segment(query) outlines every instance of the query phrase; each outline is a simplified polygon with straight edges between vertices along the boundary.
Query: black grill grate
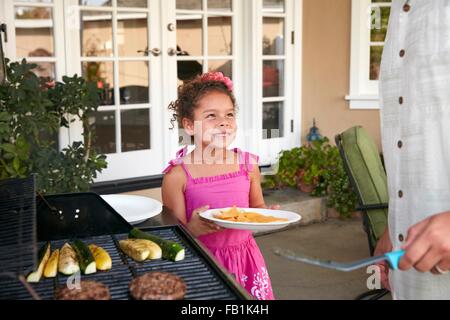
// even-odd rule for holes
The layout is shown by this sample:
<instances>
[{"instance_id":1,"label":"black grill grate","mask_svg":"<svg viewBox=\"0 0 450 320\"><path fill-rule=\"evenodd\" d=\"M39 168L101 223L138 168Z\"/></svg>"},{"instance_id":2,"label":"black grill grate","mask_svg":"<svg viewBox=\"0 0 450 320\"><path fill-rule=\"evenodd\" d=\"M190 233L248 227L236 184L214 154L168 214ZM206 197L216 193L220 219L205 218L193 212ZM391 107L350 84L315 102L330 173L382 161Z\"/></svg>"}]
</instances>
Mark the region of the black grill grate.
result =
<instances>
[{"instance_id":1,"label":"black grill grate","mask_svg":"<svg viewBox=\"0 0 450 320\"><path fill-rule=\"evenodd\" d=\"M49 240L53 251L76 237L88 244L95 243L108 251L113 261L113 268L105 273L100 271L91 275L81 275L81 280L96 280L108 286L112 299L130 299L128 286L132 278L151 271L167 271L178 275L187 283L186 299L248 299L247 295L232 282L203 251L193 239L179 226L170 226L142 229L169 240L173 240L183 245L186 251L186 255L184 261L174 262L163 260L155 260L137 263L125 256L119 248L118 241L125 238L132 227L108 204L96 193L79 193L38 197L37 206L34 194L34 179L0 182L1 191L0 196L0 238L2 251L0 255L0 266L4 276L0 275L0 299L54 299L55 290L60 286L66 285L67 281L74 278L58 274L57 278L49 279L42 278L38 284L30 284L32 290L27 289L18 279L18 273L25 275L35 269L37 249ZM36 295L32 296L33 291Z\"/></svg>"},{"instance_id":2,"label":"black grill grate","mask_svg":"<svg viewBox=\"0 0 450 320\"><path fill-rule=\"evenodd\" d=\"M0 257L1 261L0 266L0 277L5 277L9 273L15 273L22 272L25 266L34 266L36 262L36 220L35 181L34 176L24 179L16 179L0 180Z\"/></svg>"},{"instance_id":3,"label":"black grill grate","mask_svg":"<svg viewBox=\"0 0 450 320\"><path fill-rule=\"evenodd\" d=\"M112 269L106 272L99 272L89 275L81 275L81 280L93 280L98 281L108 286L112 299L131 299L129 293L128 286L132 278L151 271L165 271L173 273L181 277L187 283L187 291L185 299L196 300L224 299L229 300L243 299L244 297L231 286L207 259L200 254L194 244L181 230L179 226L170 226L148 229L144 229L165 239L177 241L185 247L186 255L184 261L174 262L162 259L148 261L141 263L136 262L124 255L118 247L118 241L127 238L127 234L107 235L81 239L87 244L95 243L107 250L111 257L113 264ZM69 277L59 274L55 279L43 279L37 284L31 284L41 299L54 299L54 291L59 286L65 286ZM20 283L11 281L0 287L0 299L31 299L32 297L21 287ZM65 242L71 240L56 240L51 242L52 249L61 248Z\"/></svg>"}]
</instances>

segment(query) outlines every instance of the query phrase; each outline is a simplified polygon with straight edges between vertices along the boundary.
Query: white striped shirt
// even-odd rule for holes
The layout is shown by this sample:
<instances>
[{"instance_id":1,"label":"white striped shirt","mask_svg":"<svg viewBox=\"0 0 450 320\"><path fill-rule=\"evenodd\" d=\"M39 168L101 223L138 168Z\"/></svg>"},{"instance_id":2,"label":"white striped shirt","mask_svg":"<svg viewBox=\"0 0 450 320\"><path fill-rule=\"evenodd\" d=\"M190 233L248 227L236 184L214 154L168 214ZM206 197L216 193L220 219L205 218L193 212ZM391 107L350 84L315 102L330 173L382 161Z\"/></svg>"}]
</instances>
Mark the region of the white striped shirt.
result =
<instances>
[{"instance_id":1,"label":"white striped shirt","mask_svg":"<svg viewBox=\"0 0 450 320\"><path fill-rule=\"evenodd\" d=\"M399 249L411 226L432 215L450 210L450 0L409 0L410 9L404 7L406 0L393 0L387 37L382 59L380 78L380 94L382 122L382 144L388 178L389 198L389 224L391 240L395 249ZM430 273L420 273L414 270L406 271L391 271L390 281L395 299L450 299L450 274L437 276Z\"/></svg>"}]
</instances>

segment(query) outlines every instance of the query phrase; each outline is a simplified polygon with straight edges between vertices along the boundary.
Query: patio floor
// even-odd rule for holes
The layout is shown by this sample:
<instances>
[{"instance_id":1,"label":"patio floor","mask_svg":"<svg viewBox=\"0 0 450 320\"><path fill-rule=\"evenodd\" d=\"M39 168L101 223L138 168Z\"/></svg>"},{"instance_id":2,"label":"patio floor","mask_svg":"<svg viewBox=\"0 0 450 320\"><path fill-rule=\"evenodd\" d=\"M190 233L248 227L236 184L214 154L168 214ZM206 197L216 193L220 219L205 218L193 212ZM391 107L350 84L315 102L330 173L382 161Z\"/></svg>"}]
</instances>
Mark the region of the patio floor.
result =
<instances>
[{"instance_id":1,"label":"patio floor","mask_svg":"<svg viewBox=\"0 0 450 320\"><path fill-rule=\"evenodd\" d=\"M320 258L345 262L368 257L369 253L366 235L362 228L362 221L358 217L351 220L344 221L337 219L329 219L325 222L303 226L299 226L288 230L256 237L258 243L265 258L276 298L286 300L309 299L353 299L358 295L367 291L366 282L369 276L364 269L346 273L311 266L285 259L274 254L273 247L278 247L295 250Z\"/></svg>"}]
</instances>

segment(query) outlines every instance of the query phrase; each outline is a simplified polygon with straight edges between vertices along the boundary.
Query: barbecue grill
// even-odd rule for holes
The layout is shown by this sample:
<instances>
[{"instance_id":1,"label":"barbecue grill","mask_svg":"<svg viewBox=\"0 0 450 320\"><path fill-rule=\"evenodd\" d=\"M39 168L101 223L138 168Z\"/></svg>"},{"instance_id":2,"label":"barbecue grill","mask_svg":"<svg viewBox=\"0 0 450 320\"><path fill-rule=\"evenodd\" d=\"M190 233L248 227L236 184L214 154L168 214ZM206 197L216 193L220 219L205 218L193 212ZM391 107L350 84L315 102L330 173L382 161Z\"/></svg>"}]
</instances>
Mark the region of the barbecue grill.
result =
<instances>
[{"instance_id":1,"label":"barbecue grill","mask_svg":"<svg viewBox=\"0 0 450 320\"><path fill-rule=\"evenodd\" d=\"M105 272L98 271L89 275L81 274L81 280L92 280L100 282L108 286L112 299L131 299L128 287L133 278L152 271L163 271L175 274L182 278L187 284L185 299L200 300L222 299L227 300L248 299L249 297L214 261L194 239L179 225L160 226L140 229L165 239L179 242L185 249L185 260L175 262L161 259L139 263L126 256L119 248L118 241L127 238L132 226L127 222L105 201L97 193L77 193L47 196L35 195L34 178L8 180L0 182L0 299L54 299L55 289L76 280L73 276L69 277L59 274L54 278L47 279L43 277L39 283L27 284L23 276L36 268L37 249L50 240L52 250L62 247L66 243L79 238L87 244L95 244L107 250L112 260L112 269Z\"/></svg>"}]
</instances>

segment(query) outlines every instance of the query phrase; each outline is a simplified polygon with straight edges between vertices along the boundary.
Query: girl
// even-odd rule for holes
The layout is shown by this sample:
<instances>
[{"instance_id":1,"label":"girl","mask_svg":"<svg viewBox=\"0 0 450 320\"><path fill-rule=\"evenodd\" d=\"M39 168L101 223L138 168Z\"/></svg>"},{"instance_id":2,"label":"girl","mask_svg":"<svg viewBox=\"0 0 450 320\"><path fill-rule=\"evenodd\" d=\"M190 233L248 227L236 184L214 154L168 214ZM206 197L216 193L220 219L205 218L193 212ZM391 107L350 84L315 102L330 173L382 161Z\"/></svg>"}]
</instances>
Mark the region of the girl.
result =
<instances>
[{"instance_id":1,"label":"girl","mask_svg":"<svg viewBox=\"0 0 450 320\"><path fill-rule=\"evenodd\" d=\"M237 128L236 121L236 104L232 89L232 81L221 73L207 73L179 87L179 98L168 107L175 113L171 123L178 120L189 135L194 138L195 150L187 155L187 146L178 152L175 160L171 160L165 171L162 187L162 196L164 205L172 210L177 219L210 250L216 258L236 279L249 293L259 300L274 299L268 272L262 255L250 231L229 229L224 229L201 218L198 214L208 209L237 206L243 208L265 208L260 182L260 173L257 163L258 157L238 149L228 150L227 148L235 138Z\"/></svg>"}]
</instances>

